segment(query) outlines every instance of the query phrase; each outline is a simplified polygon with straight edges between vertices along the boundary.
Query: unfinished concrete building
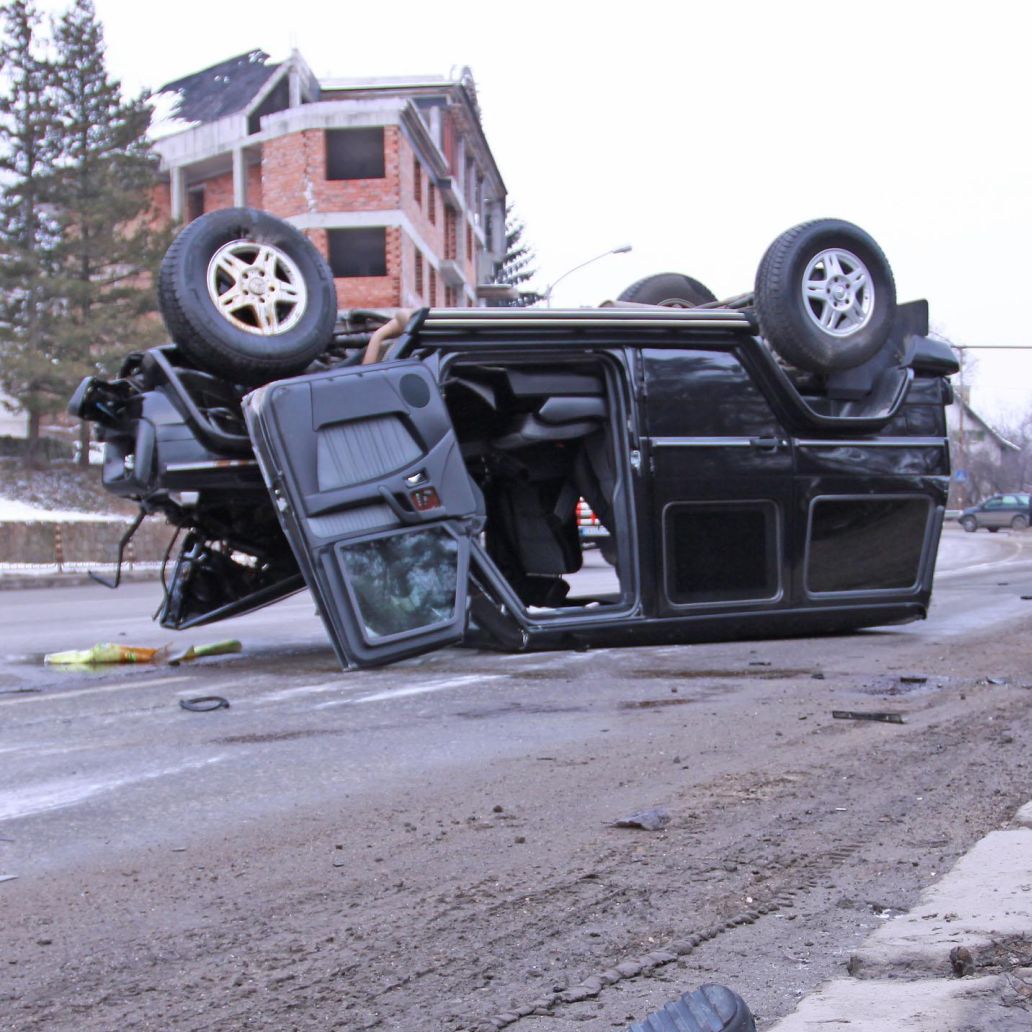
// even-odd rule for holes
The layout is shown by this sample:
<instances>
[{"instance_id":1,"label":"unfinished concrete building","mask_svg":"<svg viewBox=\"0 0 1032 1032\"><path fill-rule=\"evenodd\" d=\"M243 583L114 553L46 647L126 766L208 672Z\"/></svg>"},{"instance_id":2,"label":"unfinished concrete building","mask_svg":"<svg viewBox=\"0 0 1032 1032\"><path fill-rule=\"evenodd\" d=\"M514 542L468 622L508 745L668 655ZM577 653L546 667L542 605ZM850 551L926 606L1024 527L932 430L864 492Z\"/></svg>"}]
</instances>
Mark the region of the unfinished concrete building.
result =
<instances>
[{"instance_id":1,"label":"unfinished concrete building","mask_svg":"<svg viewBox=\"0 0 1032 1032\"><path fill-rule=\"evenodd\" d=\"M173 219L187 222L206 211L233 206L260 207L304 230L329 261L335 277L339 308L473 307L492 292L477 287L489 282L505 250L505 187L482 129L474 82L467 68L457 77L319 81L297 52L280 64L270 64L266 53L254 50L171 83L156 94L152 135L163 175L158 202Z\"/></svg>"}]
</instances>

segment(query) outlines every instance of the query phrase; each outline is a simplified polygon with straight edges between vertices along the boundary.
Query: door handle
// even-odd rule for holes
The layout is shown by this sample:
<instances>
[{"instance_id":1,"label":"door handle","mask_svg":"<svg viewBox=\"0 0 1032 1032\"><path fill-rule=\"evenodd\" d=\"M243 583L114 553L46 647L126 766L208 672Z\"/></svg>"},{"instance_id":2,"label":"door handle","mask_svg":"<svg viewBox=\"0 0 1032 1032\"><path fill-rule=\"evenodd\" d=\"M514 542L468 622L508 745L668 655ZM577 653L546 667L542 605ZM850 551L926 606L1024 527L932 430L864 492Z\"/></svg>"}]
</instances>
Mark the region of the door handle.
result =
<instances>
[{"instance_id":1,"label":"door handle","mask_svg":"<svg viewBox=\"0 0 1032 1032\"><path fill-rule=\"evenodd\" d=\"M750 439L750 445L758 450L767 451L776 451L780 448L785 446L787 441L771 436L769 437L760 437Z\"/></svg>"}]
</instances>

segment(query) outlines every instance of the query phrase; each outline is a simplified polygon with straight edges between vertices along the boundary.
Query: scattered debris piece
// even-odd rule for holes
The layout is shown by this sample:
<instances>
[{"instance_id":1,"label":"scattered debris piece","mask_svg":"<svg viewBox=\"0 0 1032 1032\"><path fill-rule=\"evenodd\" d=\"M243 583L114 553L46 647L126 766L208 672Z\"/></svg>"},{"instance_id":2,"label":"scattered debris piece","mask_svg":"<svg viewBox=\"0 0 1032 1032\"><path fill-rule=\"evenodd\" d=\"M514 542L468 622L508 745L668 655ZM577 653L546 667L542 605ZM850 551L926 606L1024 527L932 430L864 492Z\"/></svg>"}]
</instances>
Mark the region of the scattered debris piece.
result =
<instances>
[{"instance_id":1,"label":"scattered debris piece","mask_svg":"<svg viewBox=\"0 0 1032 1032\"><path fill-rule=\"evenodd\" d=\"M754 1032L756 1026L753 1016L744 1000L738 994L723 986L709 983L669 1004L640 1022L632 1024L625 1032L659 1032L666 1029L682 1029L686 1032L702 1032L710 1030L717 1032Z\"/></svg>"},{"instance_id":2,"label":"scattered debris piece","mask_svg":"<svg viewBox=\"0 0 1032 1032\"><path fill-rule=\"evenodd\" d=\"M171 666L209 656L222 655L242 652L242 645L240 641L232 639L196 646L191 644L173 653L171 644L157 648L132 646L115 643L99 643L88 649L51 653L44 656L44 663L48 665L87 666L106 664L131 664L167 662Z\"/></svg>"},{"instance_id":3,"label":"scattered debris piece","mask_svg":"<svg viewBox=\"0 0 1032 1032\"><path fill-rule=\"evenodd\" d=\"M1021 595L1020 598L1022 600L1032 600L1032 595Z\"/></svg>"},{"instance_id":4,"label":"scattered debris piece","mask_svg":"<svg viewBox=\"0 0 1032 1032\"><path fill-rule=\"evenodd\" d=\"M7 694L19 694L40 693L43 689L36 687L18 687L20 688L6 689L0 689L0 695Z\"/></svg>"},{"instance_id":5,"label":"scattered debris piece","mask_svg":"<svg viewBox=\"0 0 1032 1032\"><path fill-rule=\"evenodd\" d=\"M973 974L975 969L973 957L968 949L961 946L953 948L950 952L949 957L954 976L958 978Z\"/></svg>"},{"instance_id":6,"label":"scattered debris piece","mask_svg":"<svg viewBox=\"0 0 1032 1032\"><path fill-rule=\"evenodd\" d=\"M928 680L927 676L913 674L915 675L901 675L898 681L902 684L925 684Z\"/></svg>"},{"instance_id":7,"label":"scattered debris piece","mask_svg":"<svg viewBox=\"0 0 1032 1032\"><path fill-rule=\"evenodd\" d=\"M997 686L1003 686L1009 683L1006 678L994 677L988 677L985 679L987 684Z\"/></svg>"},{"instance_id":8,"label":"scattered debris piece","mask_svg":"<svg viewBox=\"0 0 1032 1032\"><path fill-rule=\"evenodd\" d=\"M12 880L17 880L18 876L16 875L0 875L0 883Z\"/></svg>"},{"instance_id":9,"label":"scattered debris piece","mask_svg":"<svg viewBox=\"0 0 1032 1032\"><path fill-rule=\"evenodd\" d=\"M655 831L660 830L670 822L671 818L665 808L658 807L647 810L636 812L623 818L613 821L611 826L622 828L637 828L648 831Z\"/></svg>"},{"instance_id":10,"label":"scattered debris piece","mask_svg":"<svg viewBox=\"0 0 1032 1032\"><path fill-rule=\"evenodd\" d=\"M901 714L890 712L865 712L834 710L831 716L836 719L884 722L898 724L906 723Z\"/></svg>"},{"instance_id":11,"label":"scattered debris piece","mask_svg":"<svg viewBox=\"0 0 1032 1032\"><path fill-rule=\"evenodd\" d=\"M167 661L169 666L177 666L181 663L210 656L240 653L243 649L240 640L230 639L199 646L189 645L184 649L169 656Z\"/></svg>"},{"instance_id":12,"label":"scattered debris piece","mask_svg":"<svg viewBox=\"0 0 1032 1032\"><path fill-rule=\"evenodd\" d=\"M154 662L164 658L170 650L170 645L160 648L138 647L115 643L99 643L88 649L52 653L44 655L44 664L53 665L133 664Z\"/></svg>"},{"instance_id":13,"label":"scattered debris piece","mask_svg":"<svg viewBox=\"0 0 1032 1032\"><path fill-rule=\"evenodd\" d=\"M770 661L757 660L749 661L749 666L768 667L772 665Z\"/></svg>"},{"instance_id":14,"label":"scattered debris piece","mask_svg":"<svg viewBox=\"0 0 1032 1032\"><path fill-rule=\"evenodd\" d=\"M811 674L811 678L817 680L822 680L826 679L824 672L818 671Z\"/></svg>"},{"instance_id":15,"label":"scattered debris piece","mask_svg":"<svg viewBox=\"0 0 1032 1032\"><path fill-rule=\"evenodd\" d=\"M180 699L179 704L182 709L194 712L207 712L230 707L229 701L223 697L219 696L203 696L186 699Z\"/></svg>"}]
</instances>

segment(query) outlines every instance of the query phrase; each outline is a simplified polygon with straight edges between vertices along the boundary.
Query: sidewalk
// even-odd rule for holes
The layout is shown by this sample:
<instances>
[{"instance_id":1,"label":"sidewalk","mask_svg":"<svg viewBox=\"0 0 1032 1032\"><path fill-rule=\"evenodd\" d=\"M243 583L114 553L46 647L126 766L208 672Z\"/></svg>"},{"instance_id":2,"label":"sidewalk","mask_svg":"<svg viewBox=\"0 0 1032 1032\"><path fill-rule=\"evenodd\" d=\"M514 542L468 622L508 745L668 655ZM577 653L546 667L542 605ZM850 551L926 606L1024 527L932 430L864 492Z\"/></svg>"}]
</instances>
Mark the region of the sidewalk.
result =
<instances>
[{"instance_id":1,"label":"sidewalk","mask_svg":"<svg viewBox=\"0 0 1032 1032\"><path fill-rule=\"evenodd\" d=\"M826 1032L834 1027L854 1032L1028 1032L1032 1027L1032 802L1020 809L1008 829L991 832L971 849L938 884L927 888L913 911L890 922L869 937L849 961L849 977L835 979L802 1001L795 1012L774 1025L768 1032Z\"/></svg>"}]
</instances>

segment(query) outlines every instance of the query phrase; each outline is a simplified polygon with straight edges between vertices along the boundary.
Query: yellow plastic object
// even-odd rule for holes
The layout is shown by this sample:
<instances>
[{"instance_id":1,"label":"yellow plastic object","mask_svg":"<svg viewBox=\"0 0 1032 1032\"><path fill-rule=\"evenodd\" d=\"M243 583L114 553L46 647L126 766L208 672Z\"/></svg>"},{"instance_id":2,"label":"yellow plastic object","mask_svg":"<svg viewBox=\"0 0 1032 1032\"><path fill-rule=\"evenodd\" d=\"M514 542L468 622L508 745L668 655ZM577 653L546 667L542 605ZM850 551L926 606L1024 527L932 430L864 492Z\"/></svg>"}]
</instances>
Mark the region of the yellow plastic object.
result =
<instances>
[{"instance_id":1,"label":"yellow plastic object","mask_svg":"<svg viewBox=\"0 0 1032 1032\"><path fill-rule=\"evenodd\" d=\"M82 650L73 650L48 654L44 656L44 663L50 665L85 665L149 663L162 659L168 650L168 646L160 648L140 647L114 643L99 643L88 649Z\"/></svg>"}]
</instances>

